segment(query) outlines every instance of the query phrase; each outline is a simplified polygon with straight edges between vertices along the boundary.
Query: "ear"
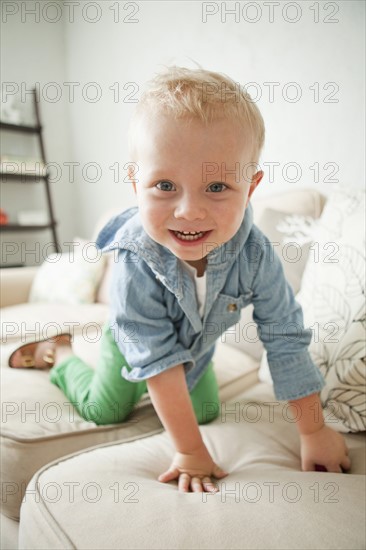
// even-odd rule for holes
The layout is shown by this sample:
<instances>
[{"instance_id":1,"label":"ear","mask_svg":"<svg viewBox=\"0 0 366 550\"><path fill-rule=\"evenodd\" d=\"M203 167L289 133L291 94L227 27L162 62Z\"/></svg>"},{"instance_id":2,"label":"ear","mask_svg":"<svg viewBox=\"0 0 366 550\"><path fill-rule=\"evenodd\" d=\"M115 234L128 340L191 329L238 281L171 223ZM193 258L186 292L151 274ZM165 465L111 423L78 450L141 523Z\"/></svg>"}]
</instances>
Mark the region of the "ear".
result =
<instances>
[{"instance_id":1,"label":"ear","mask_svg":"<svg viewBox=\"0 0 366 550\"><path fill-rule=\"evenodd\" d=\"M245 208L246 207L247 207L252 194L256 188L258 186L264 175L264 173L261 169L260 171L256 172L252 178L250 186L247 200Z\"/></svg>"}]
</instances>

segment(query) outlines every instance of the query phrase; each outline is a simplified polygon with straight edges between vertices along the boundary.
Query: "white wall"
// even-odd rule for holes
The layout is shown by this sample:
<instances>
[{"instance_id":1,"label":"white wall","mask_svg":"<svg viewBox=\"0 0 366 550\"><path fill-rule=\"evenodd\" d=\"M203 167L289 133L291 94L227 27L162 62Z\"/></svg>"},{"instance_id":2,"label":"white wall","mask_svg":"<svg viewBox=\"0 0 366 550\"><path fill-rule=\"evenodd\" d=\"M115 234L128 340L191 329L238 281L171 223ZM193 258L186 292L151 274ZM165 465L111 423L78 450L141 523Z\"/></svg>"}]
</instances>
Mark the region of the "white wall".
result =
<instances>
[{"instance_id":1,"label":"white wall","mask_svg":"<svg viewBox=\"0 0 366 550\"><path fill-rule=\"evenodd\" d=\"M209 2L140 2L120 3L119 21L115 22L117 2L74 2L73 20L69 9L61 3L63 19L56 23L35 23L30 16L21 24L19 14L8 18L3 41L7 61L3 70L3 80L58 82L64 94L64 101L57 104L44 102L43 112L49 156L62 164L66 160L79 162L74 183L68 182L68 170L64 167L64 182L54 189L62 238L91 236L100 213L109 208L126 208L136 203L129 184L123 181L123 166L127 161L127 126L135 103L127 103L127 95L133 88L122 89L128 83L135 83L137 100L145 82L163 65L171 63L194 67L196 62L208 69L223 72L242 84L254 83L247 89L254 97L258 94L258 103L266 122L267 136L261 162L266 174L256 193L269 194L296 187L314 187L329 195L336 179L343 185L364 185L364 94L364 2L348 0L335 2ZM101 174L100 181L86 181L81 172L89 163L98 163ZM69 101L67 81L81 84L75 89L75 101ZM102 95L100 101L90 102L95 89L90 82L96 82ZM112 167L117 162L120 168L120 182L114 182ZM116 82L119 86L119 101L115 102L110 88ZM225 14L221 7L229 9L239 7L238 15ZM280 163L271 179L268 163ZM273 102L269 98L270 85L264 83L275 83ZM202 20L204 9L218 12ZM86 173L87 178L92 179L96 173L91 167ZM298 102L291 102L295 92L302 94ZM135 7L137 12L130 16L135 22L126 21ZM302 176L289 162L299 167ZM319 166L318 182L314 171ZM287 89L290 99L283 96ZM99 16L97 23L89 21ZM319 93L315 102L317 86Z\"/></svg>"},{"instance_id":2,"label":"white wall","mask_svg":"<svg viewBox=\"0 0 366 550\"><path fill-rule=\"evenodd\" d=\"M63 21L51 25L42 16L37 23L35 16L24 14L23 21L19 2L2 2L1 45L1 69L2 91L1 101L5 101L12 85L23 91L31 89L37 82L42 93L46 84L53 81L58 83L64 81L66 76L65 35ZM61 164L72 157L72 146L69 125L68 102L60 100L53 103L44 100L41 94L40 103L40 113L44 128L44 139L47 160ZM41 209L46 205L43 184L13 182L2 184L2 206L8 213L12 221L17 221L17 210ZM60 180L51 184L55 215L59 223L59 231L62 242L72 239L77 230L76 217L76 204L64 174L61 174ZM2 233L2 253L6 242L13 241L19 245L18 253L7 259L8 263L17 263L23 256L29 265L42 262L42 254L53 251L46 245L52 240L50 231L34 233ZM35 138L23 137L18 134L2 133L2 154L16 152L36 156ZM15 95L18 105L29 115L29 99L24 103L20 94ZM22 2L29 8L33 8L36 2ZM18 9L18 13L9 13Z\"/></svg>"}]
</instances>

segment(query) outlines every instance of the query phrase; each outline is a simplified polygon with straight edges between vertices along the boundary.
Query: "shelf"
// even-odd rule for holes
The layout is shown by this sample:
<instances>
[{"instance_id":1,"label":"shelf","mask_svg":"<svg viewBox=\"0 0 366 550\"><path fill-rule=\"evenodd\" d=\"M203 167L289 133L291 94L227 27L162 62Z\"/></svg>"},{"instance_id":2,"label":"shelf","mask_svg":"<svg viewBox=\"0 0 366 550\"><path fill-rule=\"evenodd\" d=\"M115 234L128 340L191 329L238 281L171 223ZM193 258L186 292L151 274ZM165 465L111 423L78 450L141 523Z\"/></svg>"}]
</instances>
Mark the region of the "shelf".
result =
<instances>
[{"instance_id":1,"label":"shelf","mask_svg":"<svg viewBox=\"0 0 366 550\"><path fill-rule=\"evenodd\" d=\"M0 265L0 269L9 268L18 268L25 267L25 264L23 263L19 264L4 264Z\"/></svg>"},{"instance_id":2,"label":"shelf","mask_svg":"<svg viewBox=\"0 0 366 550\"><path fill-rule=\"evenodd\" d=\"M18 182L23 184L32 183L44 183L45 198L47 202L47 213L44 217L34 218L35 220L39 219L39 224L34 224L8 223L0 226L0 230L1 234L14 232L21 233L49 230L52 235L52 241L54 246L55 252L60 252L56 229L57 223L54 216L51 194L50 183L50 174L47 168L47 164L43 139L43 128L41 122L39 108L38 104L39 100L37 89L32 90L35 119L33 124L15 124L0 120L0 130L15 132L24 137L34 135L38 141L38 151L35 155L39 158L21 157L16 156L10 152L0 157L0 183L11 184ZM19 195L24 195L26 191L24 188L16 190ZM23 221L32 221L32 218L25 219ZM18 220L23 220L19 215Z\"/></svg>"},{"instance_id":3,"label":"shelf","mask_svg":"<svg viewBox=\"0 0 366 550\"><path fill-rule=\"evenodd\" d=\"M19 132L32 133L36 134L40 132L42 128L42 126L37 126L21 125L3 122L0 121L0 129L14 131Z\"/></svg>"},{"instance_id":4,"label":"shelf","mask_svg":"<svg viewBox=\"0 0 366 550\"><path fill-rule=\"evenodd\" d=\"M14 173L0 172L1 181L6 184L7 179L14 180L22 180L22 183L31 182L37 182L41 180L46 180L48 176L49 175L32 174L26 173L20 174L22 173Z\"/></svg>"},{"instance_id":5,"label":"shelf","mask_svg":"<svg viewBox=\"0 0 366 550\"><path fill-rule=\"evenodd\" d=\"M17 232L22 231L35 231L49 229L56 226L58 222L54 222L54 223L43 224L37 225L29 225L15 224L13 223L0 225L0 231L10 232L15 231Z\"/></svg>"}]
</instances>

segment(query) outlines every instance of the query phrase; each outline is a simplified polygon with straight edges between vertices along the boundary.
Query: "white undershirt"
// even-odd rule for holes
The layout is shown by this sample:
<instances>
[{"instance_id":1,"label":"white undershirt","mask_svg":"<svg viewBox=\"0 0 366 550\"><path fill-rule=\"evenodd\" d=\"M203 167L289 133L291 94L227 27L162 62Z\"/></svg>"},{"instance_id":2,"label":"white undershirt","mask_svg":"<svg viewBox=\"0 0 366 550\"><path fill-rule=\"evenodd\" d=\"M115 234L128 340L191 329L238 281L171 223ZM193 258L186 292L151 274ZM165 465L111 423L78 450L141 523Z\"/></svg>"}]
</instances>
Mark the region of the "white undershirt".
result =
<instances>
[{"instance_id":1,"label":"white undershirt","mask_svg":"<svg viewBox=\"0 0 366 550\"><path fill-rule=\"evenodd\" d=\"M184 268L187 270L195 284L196 289L196 293L199 309L199 314L201 318L203 317L206 298L206 272L200 277L197 276L197 269L189 264L185 260L180 260Z\"/></svg>"}]
</instances>

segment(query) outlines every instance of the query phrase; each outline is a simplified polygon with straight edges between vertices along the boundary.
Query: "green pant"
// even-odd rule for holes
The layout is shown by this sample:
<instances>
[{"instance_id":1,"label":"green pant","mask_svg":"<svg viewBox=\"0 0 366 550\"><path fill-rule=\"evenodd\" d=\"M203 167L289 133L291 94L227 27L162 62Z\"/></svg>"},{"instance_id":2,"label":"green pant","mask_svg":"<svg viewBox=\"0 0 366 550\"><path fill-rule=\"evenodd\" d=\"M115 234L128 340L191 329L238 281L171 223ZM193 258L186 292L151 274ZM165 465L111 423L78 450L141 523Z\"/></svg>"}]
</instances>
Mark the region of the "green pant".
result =
<instances>
[{"instance_id":1,"label":"green pant","mask_svg":"<svg viewBox=\"0 0 366 550\"><path fill-rule=\"evenodd\" d=\"M60 388L82 417L97 424L107 424L123 422L130 413L143 394L148 391L146 381L130 382L121 377L121 370L123 366L130 368L115 342L107 322L103 327L100 354L97 366L95 370L74 355L66 359L53 367L50 372L50 381ZM217 382L211 361L207 369L190 394L191 400L198 423L203 424L210 422L218 416L220 407Z\"/></svg>"}]
</instances>

